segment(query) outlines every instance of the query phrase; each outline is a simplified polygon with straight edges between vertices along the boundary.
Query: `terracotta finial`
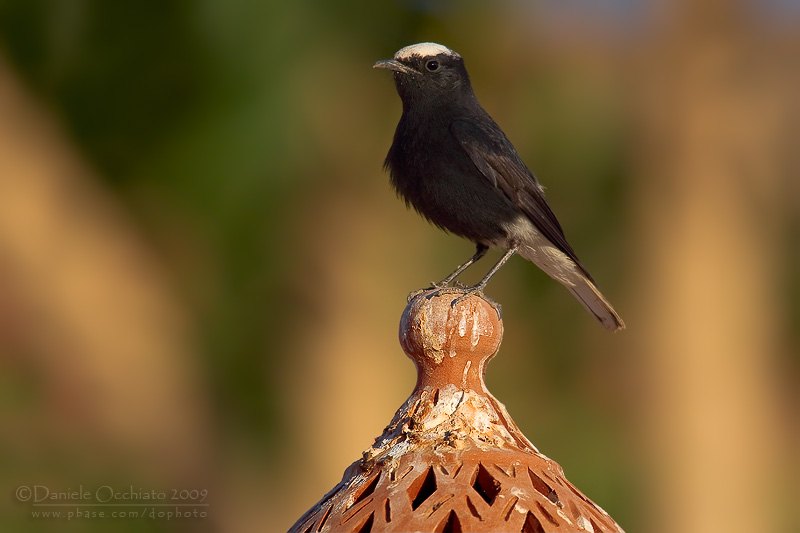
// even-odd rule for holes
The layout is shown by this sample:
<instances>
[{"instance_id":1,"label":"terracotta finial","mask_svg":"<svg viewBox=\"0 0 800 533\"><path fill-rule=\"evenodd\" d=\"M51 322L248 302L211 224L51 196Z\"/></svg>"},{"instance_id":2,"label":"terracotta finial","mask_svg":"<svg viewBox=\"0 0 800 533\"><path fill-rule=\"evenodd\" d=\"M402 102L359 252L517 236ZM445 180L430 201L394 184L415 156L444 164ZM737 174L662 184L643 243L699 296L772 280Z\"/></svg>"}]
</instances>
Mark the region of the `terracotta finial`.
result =
<instances>
[{"instance_id":1,"label":"terracotta finial","mask_svg":"<svg viewBox=\"0 0 800 533\"><path fill-rule=\"evenodd\" d=\"M611 517L568 482L560 466L536 450L511 419L503 405L488 392L483 379L486 363L497 353L504 329L494 306L476 294L466 296L458 291L425 291L412 298L401 318L400 341L404 351L417 365L418 377L414 391L372 446L345 471L342 481L293 525L291 533L342 532L475 532L494 531L527 533L557 531L622 532Z\"/></svg>"},{"instance_id":2,"label":"terracotta finial","mask_svg":"<svg viewBox=\"0 0 800 533\"><path fill-rule=\"evenodd\" d=\"M502 339L503 325L495 309L484 299L477 297L466 298L452 306L453 301L461 295L449 293L434 295L424 291L412 299L404 311L400 323L400 342L405 352L416 364L418 371L418 387L456 384L464 388L479 390L483 388L483 376L486 363L497 353Z\"/></svg>"}]
</instances>

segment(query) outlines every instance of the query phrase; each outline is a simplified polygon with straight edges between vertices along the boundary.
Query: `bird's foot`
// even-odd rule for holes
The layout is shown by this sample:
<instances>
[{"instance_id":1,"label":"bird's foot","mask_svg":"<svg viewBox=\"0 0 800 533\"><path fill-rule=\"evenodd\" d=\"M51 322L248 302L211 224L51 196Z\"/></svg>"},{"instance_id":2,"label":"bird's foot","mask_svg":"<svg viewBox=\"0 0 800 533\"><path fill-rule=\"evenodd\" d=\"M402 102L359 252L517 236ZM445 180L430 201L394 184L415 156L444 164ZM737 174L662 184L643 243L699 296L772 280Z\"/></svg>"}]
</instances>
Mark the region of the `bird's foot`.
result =
<instances>
[{"instance_id":1,"label":"bird's foot","mask_svg":"<svg viewBox=\"0 0 800 533\"><path fill-rule=\"evenodd\" d=\"M446 280L443 280L439 282L432 282L429 287L416 290L408 294L407 301L410 302L422 293L430 292L429 297L436 296L440 294L444 294L456 292L461 292L467 287L460 282L456 281L451 287L450 282Z\"/></svg>"},{"instance_id":2,"label":"bird's foot","mask_svg":"<svg viewBox=\"0 0 800 533\"><path fill-rule=\"evenodd\" d=\"M431 290L438 289L438 288L434 282L430 287L427 287L423 289L418 289L414 291L409 292L407 298L406 296L406 300L409 304L415 298L424 292L427 292Z\"/></svg>"},{"instance_id":3,"label":"bird's foot","mask_svg":"<svg viewBox=\"0 0 800 533\"><path fill-rule=\"evenodd\" d=\"M462 294L451 302L451 307L454 307L463 301L464 301L474 295L479 297L489 303L496 312L499 319L502 319L502 308L500 304L484 294L484 285L480 284L468 287L463 286L456 291L462 293Z\"/></svg>"},{"instance_id":4,"label":"bird's foot","mask_svg":"<svg viewBox=\"0 0 800 533\"><path fill-rule=\"evenodd\" d=\"M484 285L467 286L459 282L455 282L453 286L445 285L438 283L433 283L430 287L411 292L408 296L408 303L418 296L424 293L426 294L426 298L430 298L446 294L460 294L450 303L452 308L474 295L483 299L491 305L493 309L497 312L498 318L502 318L502 309L500 304L485 295L483 291Z\"/></svg>"}]
</instances>

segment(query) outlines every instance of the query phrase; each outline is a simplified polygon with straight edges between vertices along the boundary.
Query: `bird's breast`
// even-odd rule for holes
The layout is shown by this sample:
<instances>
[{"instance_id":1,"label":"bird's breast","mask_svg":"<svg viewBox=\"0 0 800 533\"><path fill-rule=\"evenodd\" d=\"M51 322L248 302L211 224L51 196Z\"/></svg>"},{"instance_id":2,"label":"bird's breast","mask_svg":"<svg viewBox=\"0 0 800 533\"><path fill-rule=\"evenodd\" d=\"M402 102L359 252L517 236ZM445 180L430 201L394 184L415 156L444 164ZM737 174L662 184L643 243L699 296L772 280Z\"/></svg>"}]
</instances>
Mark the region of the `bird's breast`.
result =
<instances>
[{"instance_id":1,"label":"bird's breast","mask_svg":"<svg viewBox=\"0 0 800 533\"><path fill-rule=\"evenodd\" d=\"M393 187L406 202L431 222L443 229L477 242L492 243L501 242L507 238L506 224L518 216L518 212L505 195L483 176L446 127L438 127L434 124L416 124L401 121L386 161Z\"/></svg>"}]
</instances>

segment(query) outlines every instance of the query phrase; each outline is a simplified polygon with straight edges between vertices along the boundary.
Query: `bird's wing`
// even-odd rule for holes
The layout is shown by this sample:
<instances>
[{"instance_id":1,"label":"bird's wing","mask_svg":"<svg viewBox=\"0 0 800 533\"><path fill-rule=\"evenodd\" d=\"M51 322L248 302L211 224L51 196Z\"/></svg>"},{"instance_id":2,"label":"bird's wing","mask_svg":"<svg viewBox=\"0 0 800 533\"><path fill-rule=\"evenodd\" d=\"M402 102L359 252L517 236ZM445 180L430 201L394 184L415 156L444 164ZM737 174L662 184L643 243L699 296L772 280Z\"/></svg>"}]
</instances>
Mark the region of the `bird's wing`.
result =
<instances>
[{"instance_id":1,"label":"bird's wing","mask_svg":"<svg viewBox=\"0 0 800 533\"><path fill-rule=\"evenodd\" d=\"M486 178L503 192L512 203L525 213L543 235L575 262L591 281L591 277L581 264L565 237L561 226L552 210L546 202L542 187L525 165L510 142L494 122L480 123L466 119L457 119L450 126L450 131L475 165Z\"/></svg>"}]
</instances>

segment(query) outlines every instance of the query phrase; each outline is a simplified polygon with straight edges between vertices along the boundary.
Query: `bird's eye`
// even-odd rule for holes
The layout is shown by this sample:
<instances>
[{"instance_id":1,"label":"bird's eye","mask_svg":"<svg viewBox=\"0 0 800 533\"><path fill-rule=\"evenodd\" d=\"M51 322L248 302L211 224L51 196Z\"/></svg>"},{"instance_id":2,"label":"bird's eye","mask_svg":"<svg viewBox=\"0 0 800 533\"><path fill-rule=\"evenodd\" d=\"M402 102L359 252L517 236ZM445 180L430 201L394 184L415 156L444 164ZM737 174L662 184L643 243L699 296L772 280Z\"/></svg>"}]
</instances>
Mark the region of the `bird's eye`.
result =
<instances>
[{"instance_id":1,"label":"bird's eye","mask_svg":"<svg viewBox=\"0 0 800 533\"><path fill-rule=\"evenodd\" d=\"M435 60L431 60L427 62L425 66L426 66L427 70L432 72L438 70L439 68L439 62Z\"/></svg>"}]
</instances>

